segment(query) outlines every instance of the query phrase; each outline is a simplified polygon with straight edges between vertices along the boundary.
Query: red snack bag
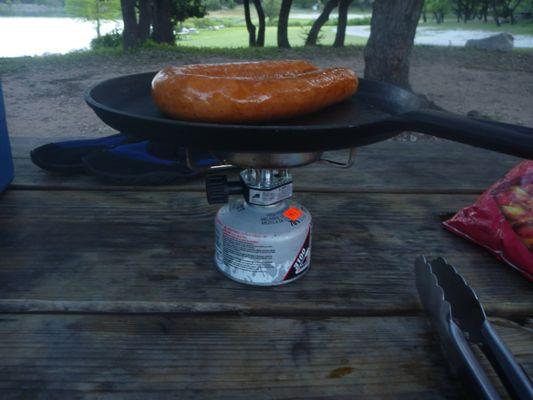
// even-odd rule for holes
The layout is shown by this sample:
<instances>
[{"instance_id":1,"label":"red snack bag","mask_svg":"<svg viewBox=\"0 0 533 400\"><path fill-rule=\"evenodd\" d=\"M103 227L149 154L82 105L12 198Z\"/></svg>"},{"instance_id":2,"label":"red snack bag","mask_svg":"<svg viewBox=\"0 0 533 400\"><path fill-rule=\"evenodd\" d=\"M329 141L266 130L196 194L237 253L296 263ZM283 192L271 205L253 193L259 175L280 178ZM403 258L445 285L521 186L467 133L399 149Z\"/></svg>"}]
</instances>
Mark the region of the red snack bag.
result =
<instances>
[{"instance_id":1,"label":"red snack bag","mask_svg":"<svg viewBox=\"0 0 533 400\"><path fill-rule=\"evenodd\" d=\"M533 281L533 161L524 161L511 170L506 176L498 181L482 194L473 205L460 210L455 216L443 223L445 228L486 248L497 257L522 273L528 280Z\"/></svg>"}]
</instances>

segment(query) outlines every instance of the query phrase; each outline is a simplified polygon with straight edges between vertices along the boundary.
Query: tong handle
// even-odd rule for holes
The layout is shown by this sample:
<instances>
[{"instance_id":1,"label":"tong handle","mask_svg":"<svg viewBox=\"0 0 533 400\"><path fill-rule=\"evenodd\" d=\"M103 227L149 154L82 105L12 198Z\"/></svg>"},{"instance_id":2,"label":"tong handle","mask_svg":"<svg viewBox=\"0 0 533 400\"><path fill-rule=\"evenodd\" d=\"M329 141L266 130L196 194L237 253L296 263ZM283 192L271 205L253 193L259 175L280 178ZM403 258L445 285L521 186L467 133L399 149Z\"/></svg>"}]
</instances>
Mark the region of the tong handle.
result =
<instances>
[{"instance_id":1,"label":"tong handle","mask_svg":"<svg viewBox=\"0 0 533 400\"><path fill-rule=\"evenodd\" d=\"M487 376L466 340L461 330L454 322L450 322L449 328L451 336L452 342L461 361L458 371L460 377L468 383L466 389L470 391L473 396L478 399L489 400L501 400L501 398Z\"/></svg>"},{"instance_id":2,"label":"tong handle","mask_svg":"<svg viewBox=\"0 0 533 400\"><path fill-rule=\"evenodd\" d=\"M528 376L522 368L514 358L512 354L498 334L492 327L489 321L485 321L482 327L481 334L483 339L481 349L487 357L513 399L522 400L529 400L533 399L533 386Z\"/></svg>"}]
</instances>

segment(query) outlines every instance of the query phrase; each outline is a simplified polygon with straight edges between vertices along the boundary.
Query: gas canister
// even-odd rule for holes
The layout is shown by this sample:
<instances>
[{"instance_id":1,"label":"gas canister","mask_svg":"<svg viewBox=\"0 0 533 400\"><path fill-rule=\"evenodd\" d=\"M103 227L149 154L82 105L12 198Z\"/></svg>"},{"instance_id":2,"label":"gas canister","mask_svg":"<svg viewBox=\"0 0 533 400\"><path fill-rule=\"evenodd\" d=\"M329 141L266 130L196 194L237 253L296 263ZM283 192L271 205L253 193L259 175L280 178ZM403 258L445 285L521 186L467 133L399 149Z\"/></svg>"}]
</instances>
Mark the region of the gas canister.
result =
<instances>
[{"instance_id":1,"label":"gas canister","mask_svg":"<svg viewBox=\"0 0 533 400\"><path fill-rule=\"evenodd\" d=\"M227 276L236 281L256 285L278 285L290 282L300 277L309 269L311 256L311 231L312 221L311 214L297 202L286 200L270 207L258 206L248 203L242 199L236 199L225 205L218 211L215 222L215 262L218 268Z\"/></svg>"},{"instance_id":2,"label":"gas canister","mask_svg":"<svg viewBox=\"0 0 533 400\"><path fill-rule=\"evenodd\" d=\"M215 264L221 272L231 279L248 285L270 286L281 285L298 279L309 270L311 258L312 217L308 210L292 199L292 177L286 169L246 169L240 173L240 182L227 182L225 176L216 175L207 177L206 185L209 203L227 203L216 213L215 226ZM243 194L241 198L233 199L227 204L229 194Z\"/></svg>"}]
</instances>

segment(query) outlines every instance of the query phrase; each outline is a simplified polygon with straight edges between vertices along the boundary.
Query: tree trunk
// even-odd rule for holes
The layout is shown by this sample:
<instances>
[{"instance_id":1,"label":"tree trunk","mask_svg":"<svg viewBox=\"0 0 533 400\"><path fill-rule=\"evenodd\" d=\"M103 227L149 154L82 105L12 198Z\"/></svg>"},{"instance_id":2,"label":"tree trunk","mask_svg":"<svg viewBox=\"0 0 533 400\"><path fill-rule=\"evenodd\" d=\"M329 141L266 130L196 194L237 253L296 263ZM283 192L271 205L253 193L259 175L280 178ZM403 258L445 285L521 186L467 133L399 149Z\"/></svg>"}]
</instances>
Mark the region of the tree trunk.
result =
<instances>
[{"instance_id":1,"label":"tree trunk","mask_svg":"<svg viewBox=\"0 0 533 400\"><path fill-rule=\"evenodd\" d=\"M427 23L427 18L425 6L422 10L422 18L424 23Z\"/></svg>"},{"instance_id":2,"label":"tree trunk","mask_svg":"<svg viewBox=\"0 0 533 400\"><path fill-rule=\"evenodd\" d=\"M126 51L137 46L138 42L138 28L136 15L135 10L135 0L121 0L121 7L124 25L123 34L123 46Z\"/></svg>"},{"instance_id":3,"label":"tree trunk","mask_svg":"<svg viewBox=\"0 0 533 400\"><path fill-rule=\"evenodd\" d=\"M97 38L100 38L101 36L101 22L99 17L97 17L96 20L96 26Z\"/></svg>"},{"instance_id":4,"label":"tree trunk","mask_svg":"<svg viewBox=\"0 0 533 400\"><path fill-rule=\"evenodd\" d=\"M499 12L497 6L497 0L493 0L492 4L493 16L495 22L498 27L501 25L499 18Z\"/></svg>"},{"instance_id":5,"label":"tree trunk","mask_svg":"<svg viewBox=\"0 0 533 400\"><path fill-rule=\"evenodd\" d=\"M249 38L249 46L251 47L256 46L256 29L252 22L250 14L250 9L249 0L243 0L245 18L246 26L248 32Z\"/></svg>"},{"instance_id":6,"label":"tree trunk","mask_svg":"<svg viewBox=\"0 0 533 400\"><path fill-rule=\"evenodd\" d=\"M489 0L482 0L481 2L479 19L484 21L482 22L486 23L487 21L487 16L489 4Z\"/></svg>"},{"instance_id":7,"label":"tree trunk","mask_svg":"<svg viewBox=\"0 0 533 400\"><path fill-rule=\"evenodd\" d=\"M417 26L421 11L423 0L375 0L373 7L370 36L364 51L365 61L365 78L383 81L409 88L409 62Z\"/></svg>"},{"instance_id":8,"label":"tree trunk","mask_svg":"<svg viewBox=\"0 0 533 400\"><path fill-rule=\"evenodd\" d=\"M146 41L150 36L150 29L152 22L153 4L153 0L139 0L139 40L141 43Z\"/></svg>"},{"instance_id":9,"label":"tree trunk","mask_svg":"<svg viewBox=\"0 0 533 400\"><path fill-rule=\"evenodd\" d=\"M258 16L259 24L256 42L256 46L260 47L264 47L265 39L265 15L261 2L261 0L253 0Z\"/></svg>"},{"instance_id":10,"label":"tree trunk","mask_svg":"<svg viewBox=\"0 0 533 400\"><path fill-rule=\"evenodd\" d=\"M517 8L520 4L523 1L521 0L516 0L516 2L514 5L514 7L510 7L510 12L511 24L515 24L516 22L515 15L514 15Z\"/></svg>"},{"instance_id":11,"label":"tree trunk","mask_svg":"<svg viewBox=\"0 0 533 400\"><path fill-rule=\"evenodd\" d=\"M291 48L288 38L288 24L290 9L292 4L292 0L282 0L279 16L278 22L277 37L277 41L278 47L283 48Z\"/></svg>"},{"instance_id":12,"label":"tree trunk","mask_svg":"<svg viewBox=\"0 0 533 400\"><path fill-rule=\"evenodd\" d=\"M437 11L432 14L434 14L434 18L437 24L439 24L443 23L444 19L444 13L441 12L441 11Z\"/></svg>"},{"instance_id":13,"label":"tree trunk","mask_svg":"<svg viewBox=\"0 0 533 400\"><path fill-rule=\"evenodd\" d=\"M318 36L320 31L322 27L328 20L331 12L338 4L338 0L329 0L325 5L323 11L319 16L314 22L310 30L306 39L305 46L317 46Z\"/></svg>"},{"instance_id":14,"label":"tree trunk","mask_svg":"<svg viewBox=\"0 0 533 400\"><path fill-rule=\"evenodd\" d=\"M158 43L166 43L170 44L175 45L175 39L172 20L171 15L171 0L156 0L154 9L155 11L153 21L153 39Z\"/></svg>"},{"instance_id":15,"label":"tree trunk","mask_svg":"<svg viewBox=\"0 0 533 400\"><path fill-rule=\"evenodd\" d=\"M336 34L333 46L336 47L344 47L345 38L349 7L353 0L340 0L338 14L338 21Z\"/></svg>"}]
</instances>

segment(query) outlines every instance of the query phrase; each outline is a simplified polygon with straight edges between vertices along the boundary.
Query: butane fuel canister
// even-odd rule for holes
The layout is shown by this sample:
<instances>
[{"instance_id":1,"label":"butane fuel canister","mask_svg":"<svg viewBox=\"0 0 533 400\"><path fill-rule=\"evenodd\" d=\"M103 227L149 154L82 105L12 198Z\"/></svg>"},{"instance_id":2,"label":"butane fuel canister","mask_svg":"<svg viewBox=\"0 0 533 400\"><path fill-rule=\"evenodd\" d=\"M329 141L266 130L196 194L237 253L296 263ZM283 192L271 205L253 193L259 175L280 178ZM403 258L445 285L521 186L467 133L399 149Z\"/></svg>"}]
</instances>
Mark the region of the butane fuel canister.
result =
<instances>
[{"instance_id":1,"label":"butane fuel canister","mask_svg":"<svg viewBox=\"0 0 533 400\"><path fill-rule=\"evenodd\" d=\"M245 198L233 199L217 212L215 224L215 265L229 278L245 284L269 286L287 283L299 278L309 269L311 256L311 237L312 219L310 213L298 203L290 199L292 195L292 179L286 170L246 170L241 173L240 187ZM237 183L229 184L219 176L210 176L207 185L209 202L220 202L227 199L228 194L239 192Z\"/></svg>"}]
</instances>

